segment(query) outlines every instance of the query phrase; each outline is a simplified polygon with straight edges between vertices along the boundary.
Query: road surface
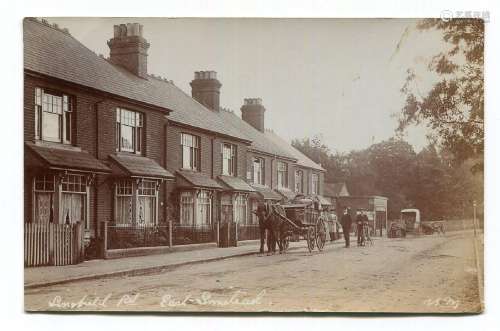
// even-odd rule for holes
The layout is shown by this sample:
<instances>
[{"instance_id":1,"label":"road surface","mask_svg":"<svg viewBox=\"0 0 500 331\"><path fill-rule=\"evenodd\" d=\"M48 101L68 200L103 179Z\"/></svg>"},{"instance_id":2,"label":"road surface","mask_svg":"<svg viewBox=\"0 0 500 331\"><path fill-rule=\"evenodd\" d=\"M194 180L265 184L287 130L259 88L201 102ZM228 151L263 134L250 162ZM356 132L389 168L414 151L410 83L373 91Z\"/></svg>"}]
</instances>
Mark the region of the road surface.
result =
<instances>
[{"instance_id":1,"label":"road surface","mask_svg":"<svg viewBox=\"0 0 500 331\"><path fill-rule=\"evenodd\" d=\"M353 247L346 249L339 243L327 245L323 252L308 253L304 245L283 255L235 257L219 261L185 266L166 272L126 277L118 277L76 282L29 290L25 290L25 308L30 311L43 310L161 311L275 311L382 312L437 312L456 313L481 311L482 269L482 246L475 250L473 233L456 233L439 236L429 236L401 239L377 238L373 247ZM477 250L481 259L476 259Z\"/></svg>"}]
</instances>

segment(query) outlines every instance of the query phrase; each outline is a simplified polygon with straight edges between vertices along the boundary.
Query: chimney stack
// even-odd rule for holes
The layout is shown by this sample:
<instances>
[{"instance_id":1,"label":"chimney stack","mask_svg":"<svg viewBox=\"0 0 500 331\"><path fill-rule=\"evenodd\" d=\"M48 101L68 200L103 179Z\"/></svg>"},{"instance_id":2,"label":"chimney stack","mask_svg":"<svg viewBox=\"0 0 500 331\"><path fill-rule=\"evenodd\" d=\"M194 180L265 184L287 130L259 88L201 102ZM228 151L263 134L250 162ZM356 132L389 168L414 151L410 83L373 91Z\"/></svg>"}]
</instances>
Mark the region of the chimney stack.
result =
<instances>
[{"instance_id":1,"label":"chimney stack","mask_svg":"<svg viewBox=\"0 0 500 331\"><path fill-rule=\"evenodd\" d=\"M143 37L143 26L138 23L128 23L126 24L114 25L114 37L107 42L110 49L110 62L123 67L134 74L142 78L147 78L147 52L150 45Z\"/></svg>"},{"instance_id":2,"label":"chimney stack","mask_svg":"<svg viewBox=\"0 0 500 331\"><path fill-rule=\"evenodd\" d=\"M208 108L215 111L219 111L220 101L220 89L222 85L217 78L217 73L214 71L196 71L195 74L194 80L192 80L190 84L192 88L192 97L199 102Z\"/></svg>"},{"instance_id":3,"label":"chimney stack","mask_svg":"<svg viewBox=\"0 0 500 331\"><path fill-rule=\"evenodd\" d=\"M262 98L244 98L244 104L241 108L242 115L242 119L249 124L259 131L264 132L265 130L264 113L266 109L262 104Z\"/></svg>"}]
</instances>

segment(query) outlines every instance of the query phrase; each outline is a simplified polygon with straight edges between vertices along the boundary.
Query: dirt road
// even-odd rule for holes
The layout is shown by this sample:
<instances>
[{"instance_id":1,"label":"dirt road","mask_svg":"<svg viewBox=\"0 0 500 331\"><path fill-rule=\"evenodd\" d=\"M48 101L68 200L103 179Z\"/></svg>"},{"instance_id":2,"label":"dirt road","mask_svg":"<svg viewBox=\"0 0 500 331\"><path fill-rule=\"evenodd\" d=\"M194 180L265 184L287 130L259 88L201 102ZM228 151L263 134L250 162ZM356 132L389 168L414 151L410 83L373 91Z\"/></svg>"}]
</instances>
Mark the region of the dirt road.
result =
<instances>
[{"instance_id":1,"label":"dirt road","mask_svg":"<svg viewBox=\"0 0 500 331\"><path fill-rule=\"evenodd\" d=\"M326 246L324 252L309 254L305 247L291 251L284 255L238 257L220 261L181 267L168 272L129 277L120 277L78 282L25 291L25 306L27 310L108 310L165 311L318 311L341 312L445 312L450 313L477 312L481 309L476 255L471 233L453 233L443 237L435 236L401 239L377 239L373 247L353 247L345 250L340 243Z\"/></svg>"}]
</instances>

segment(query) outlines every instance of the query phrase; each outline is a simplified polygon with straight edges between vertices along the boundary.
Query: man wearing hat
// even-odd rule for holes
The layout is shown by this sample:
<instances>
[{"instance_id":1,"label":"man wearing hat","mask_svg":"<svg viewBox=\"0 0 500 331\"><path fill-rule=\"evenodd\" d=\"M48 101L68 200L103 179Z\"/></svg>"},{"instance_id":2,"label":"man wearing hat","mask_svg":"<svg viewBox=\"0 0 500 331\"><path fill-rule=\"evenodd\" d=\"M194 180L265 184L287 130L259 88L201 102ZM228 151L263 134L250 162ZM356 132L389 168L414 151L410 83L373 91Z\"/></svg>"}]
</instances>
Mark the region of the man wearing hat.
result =
<instances>
[{"instance_id":1,"label":"man wearing hat","mask_svg":"<svg viewBox=\"0 0 500 331\"><path fill-rule=\"evenodd\" d=\"M360 246L364 244L364 239L363 224L366 216L364 214L364 210L362 209L358 209L357 211L356 222L357 242L358 246Z\"/></svg>"},{"instance_id":2,"label":"man wearing hat","mask_svg":"<svg viewBox=\"0 0 500 331\"><path fill-rule=\"evenodd\" d=\"M350 213L350 208L345 208L344 210L344 214L342 215L341 220L342 229L345 241L345 247L348 248L350 247L350 235L352 220Z\"/></svg>"}]
</instances>

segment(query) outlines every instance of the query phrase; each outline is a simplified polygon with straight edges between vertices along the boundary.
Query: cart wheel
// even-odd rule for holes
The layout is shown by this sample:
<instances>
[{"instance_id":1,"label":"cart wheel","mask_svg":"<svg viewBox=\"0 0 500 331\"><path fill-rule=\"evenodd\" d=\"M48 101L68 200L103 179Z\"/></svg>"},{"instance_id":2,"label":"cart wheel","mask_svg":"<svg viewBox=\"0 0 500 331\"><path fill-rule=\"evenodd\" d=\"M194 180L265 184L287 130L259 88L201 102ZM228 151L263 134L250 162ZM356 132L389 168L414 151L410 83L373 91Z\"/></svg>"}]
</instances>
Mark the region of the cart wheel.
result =
<instances>
[{"instance_id":1,"label":"cart wheel","mask_svg":"<svg viewBox=\"0 0 500 331\"><path fill-rule=\"evenodd\" d=\"M310 253L311 252L314 250L315 244L315 240L316 236L315 235L315 231L314 227L310 226L308 228L306 236L307 244Z\"/></svg>"},{"instance_id":2,"label":"cart wheel","mask_svg":"<svg viewBox=\"0 0 500 331\"><path fill-rule=\"evenodd\" d=\"M316 244L319 251L322 251L325 245L326 239L326 226L324 221L323 218L318 218L315 228L316 236Z\"/></svg>"}]
</instances>

